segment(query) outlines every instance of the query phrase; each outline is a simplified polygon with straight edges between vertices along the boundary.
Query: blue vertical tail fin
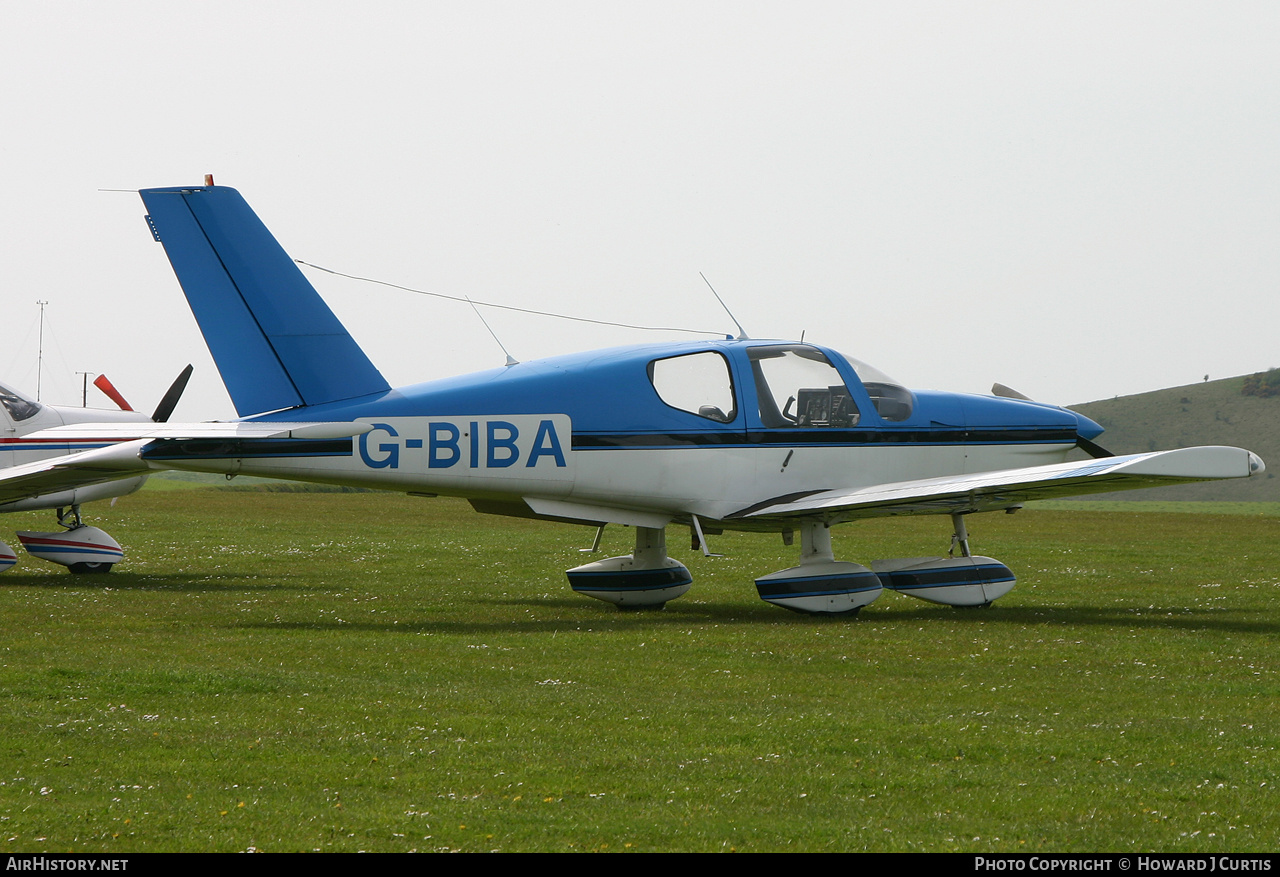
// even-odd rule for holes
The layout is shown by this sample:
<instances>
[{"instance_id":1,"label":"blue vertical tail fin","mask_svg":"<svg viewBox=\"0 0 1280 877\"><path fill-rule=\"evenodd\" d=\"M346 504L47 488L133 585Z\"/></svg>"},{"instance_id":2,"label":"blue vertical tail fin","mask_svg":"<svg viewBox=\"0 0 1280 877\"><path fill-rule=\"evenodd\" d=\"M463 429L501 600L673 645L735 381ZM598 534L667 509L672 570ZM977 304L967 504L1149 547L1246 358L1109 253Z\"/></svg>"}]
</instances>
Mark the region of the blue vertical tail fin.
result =
<instances>
[{"instance_id":1,"label":"blue vertical tail fin","mask_svg":"<svg viewBox=\"0 0 1280 877\"><path fill-rule=\"evenodd\" d=\"M236 190L225 187L149 188L139 192L149 213L147 220L156 239L162 243L238 413L243 416L358 397L386 391L390 387L288 255Z\"/></svg>"}]
</instances>

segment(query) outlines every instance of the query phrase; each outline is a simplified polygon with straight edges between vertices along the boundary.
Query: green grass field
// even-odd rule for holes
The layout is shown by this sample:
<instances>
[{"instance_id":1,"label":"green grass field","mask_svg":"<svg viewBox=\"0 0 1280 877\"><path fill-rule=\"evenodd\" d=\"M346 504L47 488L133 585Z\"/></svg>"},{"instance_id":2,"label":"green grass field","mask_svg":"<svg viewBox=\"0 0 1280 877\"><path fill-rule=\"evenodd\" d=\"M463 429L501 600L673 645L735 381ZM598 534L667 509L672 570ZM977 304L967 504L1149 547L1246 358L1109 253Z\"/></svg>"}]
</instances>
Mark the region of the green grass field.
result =
<instances>
[{"instance_id":1,"label":"green grass field","mask_svg":"<svg viewBox=\"0 0 1280 877\"><path fill-rule=\"evenodd\" d=\"M1280 682L1275 654L1280 620L1280 518L1272 514L1201 514L1040 509L970 519L975 549L1007 562L1021 584L992 609L959 611L887 593L854 621L804 618L760 602L751 578L795 563L777 537L729 534L711 540L727 557L703 559L673 527L668 542L695 575L694 590L661 612L626 613L570 593L562 570L585 561L590 529L478 516L462 503L378 494L256 493L195 489L145 492L90 511L127 549L126 561L111 576L78 577L26 557L0 580L0 848L9 851L575 850L1268 851L1280 846ZM856 523L835 530L837 557L860 560L943 552L949 531L946 517ZM50 529L49 513L4 516L5 529ZM629 552L632 531L610 527L603 546L609 555Z\"/></svg>"}]
</instances>

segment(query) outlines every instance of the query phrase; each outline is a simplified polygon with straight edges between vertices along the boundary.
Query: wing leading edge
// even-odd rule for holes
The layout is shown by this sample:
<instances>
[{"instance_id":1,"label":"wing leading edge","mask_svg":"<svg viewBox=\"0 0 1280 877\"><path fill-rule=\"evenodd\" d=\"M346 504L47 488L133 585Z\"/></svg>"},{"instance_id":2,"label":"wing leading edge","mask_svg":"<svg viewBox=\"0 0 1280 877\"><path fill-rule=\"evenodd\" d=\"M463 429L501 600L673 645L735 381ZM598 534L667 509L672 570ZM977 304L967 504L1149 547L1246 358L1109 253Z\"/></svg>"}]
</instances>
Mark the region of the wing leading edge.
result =
<instances>
[{"instance_id":1,"label":"wing leading edge","mask_svg":"<svg viewBox=\"0 0 1280 877\"><path fill-rule=\"evenodd\" d=\"M754 504L730 515L729 519L771 520L822 519L829 523L872 517L915 514L952 514L1006 509L1028 501L1200 481L1247 477L1265 471L1263 460L1248 450L1233 447L1205 446L1027 468L916 480L845 490L827 490L800 497L790 495Z\"/></svg>"}]
</instances>

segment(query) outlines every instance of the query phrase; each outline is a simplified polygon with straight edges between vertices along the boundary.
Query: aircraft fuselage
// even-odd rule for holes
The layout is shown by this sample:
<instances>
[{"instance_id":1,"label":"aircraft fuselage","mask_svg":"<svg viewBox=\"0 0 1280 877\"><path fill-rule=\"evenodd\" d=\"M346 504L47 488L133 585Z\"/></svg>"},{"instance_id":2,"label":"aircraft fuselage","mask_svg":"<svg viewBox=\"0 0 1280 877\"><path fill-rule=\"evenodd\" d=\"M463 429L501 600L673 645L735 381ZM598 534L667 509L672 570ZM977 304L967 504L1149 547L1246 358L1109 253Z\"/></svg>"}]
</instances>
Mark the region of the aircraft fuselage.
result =
<instances>
[{"instance_id":1,"label":"aircraft fuselage","mask_svg":"<svg viewBox=\"0 0 1280 877\"><path fill-rule=\"evenodd\" d=\"M848 358L826 348L780 342L720 341L635 346L548 359L408 387L369 397L272 413L261 420L353 420L373 427L357 438L328 441L244 440L222 448L202 447L197 461L189 448L167 452L163 441L145 453L148 460L176 468L266 476L516 503L530 496L619 512L592 518L627 523L625 510L720 521L753 503L788 494L1062 462L1079 435L1097 435L1100 427L1061 408L1016 400L933 392L910 392L885 380L865 381ZM666 369L676 369L675 381L664 381Z\"/></svg>"}]
</instances>

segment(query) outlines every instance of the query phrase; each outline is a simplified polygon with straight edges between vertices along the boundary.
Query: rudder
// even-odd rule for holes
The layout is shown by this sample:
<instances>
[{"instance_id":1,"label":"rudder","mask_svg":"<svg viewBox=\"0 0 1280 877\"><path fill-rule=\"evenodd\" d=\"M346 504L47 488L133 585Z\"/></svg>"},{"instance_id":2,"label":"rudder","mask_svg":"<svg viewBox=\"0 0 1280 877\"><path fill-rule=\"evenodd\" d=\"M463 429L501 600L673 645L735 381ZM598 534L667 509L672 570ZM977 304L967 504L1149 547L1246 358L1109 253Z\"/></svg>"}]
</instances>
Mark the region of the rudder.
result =
<instances>
[{"instance_id":1,"label":"rudder","mask_svg":"<svg viewBox=\"0 0 1280 877\"><path fill-rule=\"evenodd\" d=\"M147 220L156 238L163 246L240 416L359 397L388 390L390 386L235 188L215 187L143 189L140 194L149 213Z\"/></svg>"}]
</instances>

